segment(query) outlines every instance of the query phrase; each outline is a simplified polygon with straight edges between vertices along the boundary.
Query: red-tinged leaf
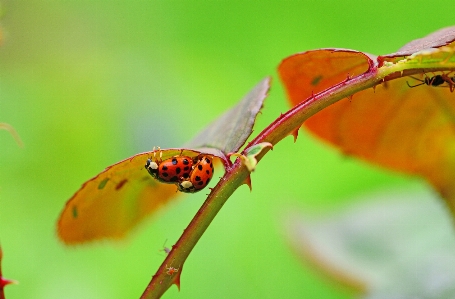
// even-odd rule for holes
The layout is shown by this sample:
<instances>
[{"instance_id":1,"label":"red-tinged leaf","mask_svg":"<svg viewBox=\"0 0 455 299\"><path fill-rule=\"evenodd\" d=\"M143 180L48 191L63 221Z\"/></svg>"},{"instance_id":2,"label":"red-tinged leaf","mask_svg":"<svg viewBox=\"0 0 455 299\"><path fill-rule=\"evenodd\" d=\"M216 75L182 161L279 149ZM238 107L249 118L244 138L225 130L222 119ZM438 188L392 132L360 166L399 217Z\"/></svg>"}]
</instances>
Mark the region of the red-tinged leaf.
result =
<instances>
[{"instance_id":1,"label":"red-tinged leaf","mask_svg":"<svg viewBox=\"0 0 455 299\"><path fill-rule=\"evenodd\" d=\"M346 154L360 157L366 160L392 169L422 176L432 183L447 201L451 210L455 214L455 135L455 93L451 92L455 87L452 81L455 69L455 31L453 27L410 44L401 51L393 54L377 57L357 52L347 51L337 60L339 53L326 50L313 51L288 57L278 68L287 90L292 105L297 105L307 97L311 97L312 86L307 85L316 77L323 76L316 92L334 86L325 92L335 92L339 85L350 85L347 75L369 76L374 79L382 74L385 82L374 89L361 90L352 97L341 100L321 111L306 121L305 126L318 136L338 147ZM431 86L430 79L437 76L446 80L439 86ZM324 81L324 74L333 75L330 80ZM441 47L421 50L429 45ZM426 79L429 85L423 82L422 86L410 87L419 84ZM410 54L411 48L422 51ZM399 57L400 52L410 56ZM414 77L400 77L406 75L414 74ZM309 66L305 65L308 61L313 61Z\"/></svg>"},{"instance_id":2,"label":"red-tinged leaf","mask_svg":"<svg viewBox=\"0 0 455 299\"><path fill-rule=\"evenodd\" d=\"M195 138L185 145L186 148L216 148L220 150L224 153L237 152L251 134L256 117L260 110L267 95L270 85L270 79L268 76L259 83L235 106L226 112L200 132Z\"/></svg>"},{"instance_id":3,"label":"red-tinged leaf","mask_svg":"<svg viewBox=\"0 0 455 299\"><path fill-rule=\"evenodd\" d=\"M424 50L432 48L439 48L448 45L454 41L455 31L455 26L441 29L425 37L412 41L400 48L398 52L382 56L380 56L379 60L389 60L391 58L408 56L418 52Z\"/></svg>"},{"instance_id":4,"label":"red-tinged leaf","mask_svg":"<svg viewBox=\"0 0 455 299\"><path fill-rule=\"evenodd\" d=\"M81 243L106 238L116 239L121 238L147 216L155 212L161 207L177 196L177 187L173 184L165 184L153 179L144 167L148 158L152 157L154 152L141 153L110 166L95 177L85 182L67 203L58 221L58 237L67 244ZM182 155L194 157L201 153L200 151L173 149L161 151L163 160L176 155Z\"/></svg>"},{"instance_id":5,"label":"red-tinged leaf","mask_svg":"<svg viewBox=\"0 0 455 299\"><path fill-rule=\"evenodd\" d=\"M319 50L310 51L293 55L283 60L278 69L280 77L286 88L287 93L292 105L296 105L306 100L310 99L311 96L331 87L335 86L349 78L365 73L373 62L374 57L354 50L338 49L323 49Z\"/></svg>"}]
</instances>

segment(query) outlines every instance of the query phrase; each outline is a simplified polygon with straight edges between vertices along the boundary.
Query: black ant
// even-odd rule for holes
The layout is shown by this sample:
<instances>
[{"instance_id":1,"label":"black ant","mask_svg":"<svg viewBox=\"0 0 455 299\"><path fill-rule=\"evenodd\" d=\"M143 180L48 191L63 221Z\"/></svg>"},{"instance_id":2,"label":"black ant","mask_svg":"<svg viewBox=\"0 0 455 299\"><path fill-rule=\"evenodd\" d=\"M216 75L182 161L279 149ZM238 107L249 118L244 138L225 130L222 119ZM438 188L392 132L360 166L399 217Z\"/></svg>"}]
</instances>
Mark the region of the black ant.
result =
<instances>
[{"instance_id":1,"label":"black ant","mask_svg":"<svg viewBox=\"0 0 455 299\"><path fill-rule=\"evenodd\" d=\"M407 85L411 88L419 86L425 84L429 86L439 86L445 83L447 83L451 93L455 90L455 76L451 78L447 74L443 74L441 75L436 75L432 77L428 77L426 76L424 80L411 76L410 77L418 81L422 82L422 83L411 86L406 80Z\"/></svg>"}]
</instances>

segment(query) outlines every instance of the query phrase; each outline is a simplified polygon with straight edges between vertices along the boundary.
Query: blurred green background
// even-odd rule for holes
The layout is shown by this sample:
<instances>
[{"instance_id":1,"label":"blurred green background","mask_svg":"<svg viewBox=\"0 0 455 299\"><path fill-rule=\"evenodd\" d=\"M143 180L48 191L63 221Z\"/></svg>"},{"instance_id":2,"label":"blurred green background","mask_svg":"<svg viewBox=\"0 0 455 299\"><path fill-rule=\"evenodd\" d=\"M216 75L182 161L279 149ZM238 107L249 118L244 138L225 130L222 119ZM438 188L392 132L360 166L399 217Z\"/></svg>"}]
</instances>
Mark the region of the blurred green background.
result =
<instances>
[{"instance_id":1,"label":"blurred green background","mask_svg":"<svg viewBox=\"0 0 455 299\"><path fill-rule=\"evenodd\" d=\"M18 280L21 284L6 288L6 298L139 298L164 256L160 250L167 239L166 247L173 245L205 199L205 194L185 195L135 230L126 241L104 242L70 248L66 247L56 239L55 222L65 203L82 183L113 163L158 145L164 148L180 146L221 113L232 106L266 75L274 76L272 90L255 127L256 133L289 108L275 70L281 59L296 52L325 47L351 48L376 54L391 53L409 41L454 23L450 4L419 1L273 1L2 1L2 25L5 41L0 50L0 121L13 125L23 139L24 147L19 148L7 131L0 131L0 240L4 253L3 270L6 277ZM227 203L193 251L185 265L180 294L174 285L163 298L352 298L355 293L331 283L293 255L285 241L282 222L283 212L293 206L315 215L341 207L358 194L385 188L417 189L424 182L373 167L343 156L302 132L296 145L289 136L262 160L253 176L253 192L242 186Z\"/></svg>"}]
</instances>

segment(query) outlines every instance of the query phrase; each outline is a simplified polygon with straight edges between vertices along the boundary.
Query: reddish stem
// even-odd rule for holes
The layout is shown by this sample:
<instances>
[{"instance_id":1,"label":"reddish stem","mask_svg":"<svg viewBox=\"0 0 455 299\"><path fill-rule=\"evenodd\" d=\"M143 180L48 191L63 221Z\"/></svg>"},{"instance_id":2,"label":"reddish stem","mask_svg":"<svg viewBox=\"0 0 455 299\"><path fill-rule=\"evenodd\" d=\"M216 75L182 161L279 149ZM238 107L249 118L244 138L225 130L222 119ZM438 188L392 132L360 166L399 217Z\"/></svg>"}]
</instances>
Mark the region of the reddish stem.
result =
<instances>
[{"instance_id":1,"label":"reddish stem","mask_svg":"<svg viewBox=\"0 0 455 299\"><path fill-rule=\"evenodd\" d=\"M211 191L208 197L163 262L142 295L142 299L160 298L163 293L173 284L179 285L183 264L195 245L223 205L238 187L245 183L250 174L238 158L233 165L226 165L225 175ZM365 89L374 87L384 81L384 77L379 76L376 68L371 68L368 72L340 83L305 100L279 117L252 140L245 148L249 148L263 142L270 142L273 146L288 135L295 135L295 131L301 126L304 121L322 109L344 98L351 96L357 92ZM256 157L258 163L270 148L266 147ZM402 73L389 74L386 80L400 78ZM181 268L177 273L170 275L168 269L170 265L175 268ZM409 74L421 72L419 70L409 70Z\"/></svg>"}]
</instances>

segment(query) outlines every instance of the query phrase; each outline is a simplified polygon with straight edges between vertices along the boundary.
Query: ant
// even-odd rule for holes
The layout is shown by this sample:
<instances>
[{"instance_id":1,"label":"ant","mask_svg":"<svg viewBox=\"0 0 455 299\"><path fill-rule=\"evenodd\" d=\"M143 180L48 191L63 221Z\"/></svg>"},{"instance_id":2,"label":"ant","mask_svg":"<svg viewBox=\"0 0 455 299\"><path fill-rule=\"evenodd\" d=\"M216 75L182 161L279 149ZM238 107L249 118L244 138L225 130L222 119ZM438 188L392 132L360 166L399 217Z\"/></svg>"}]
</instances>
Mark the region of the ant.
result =
<instances>
[{"instance_id":1,"label":"ant","mask_svg":"<svg viewBox=\"0 0 455 299\"><path fill-rule=\"evenodd\" d=\"M425 84L429 86L439 86L445 83L447 83L451 93L455 90L455 76L451 78L447 74L443 74L441 75L436 75L432 77L428 77L426 76L424 80L411 76L410 77L418 81L422 82L422 83L411 86L406 80L407 85L411 88L419 86Z\"/></svg>"}]
</instances>

